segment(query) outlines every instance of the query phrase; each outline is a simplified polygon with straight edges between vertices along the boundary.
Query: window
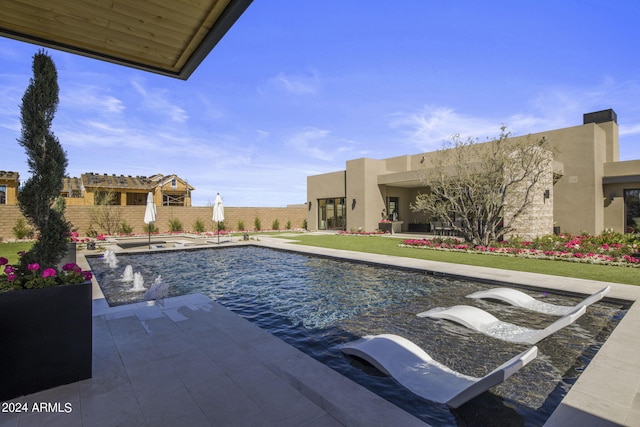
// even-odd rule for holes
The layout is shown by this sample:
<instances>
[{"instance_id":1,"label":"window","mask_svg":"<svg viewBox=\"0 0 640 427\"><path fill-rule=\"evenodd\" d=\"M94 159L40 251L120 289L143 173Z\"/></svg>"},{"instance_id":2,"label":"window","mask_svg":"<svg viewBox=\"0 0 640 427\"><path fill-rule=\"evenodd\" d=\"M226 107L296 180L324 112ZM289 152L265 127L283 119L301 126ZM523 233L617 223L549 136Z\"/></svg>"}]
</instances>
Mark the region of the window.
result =
<instances>
[{"instance_id":1,"label":"window","mask_svg":"<svg viewBox=\"0 0 640 427\"><path fill-rule=\"evenodd\" d=\"M318 230L346 230L346 213L345 198L330 198L328 199L318 199Z\"/></svg>"},{"instance_id":2,"label":"window","mask_svg":"<svg viewBox=\"0 0 640 427\"><path fill-rule=\"evenodd\" d=\"M624 192L625 218L625 232L640 232L640 189L625 189Z\"/></svg>"},{"instance_id":3,"label":"window","mask_svg":"<svg viewBox=\"0 0 640 427\"><path fill-rule=\"evenodd\" d=\"M400 219L399 212L399 198L397 197L387 197L387 215L386 219L393 221L395 220L399 220Z\"/></svg>"},{"instance_id":4,"label":"window","mask_svg":"<svg viewBox=\"0 0 640 427\"><path fill-rule=\"evenodd\" d=\"M175 178L173 178L171 182L171 186L173 190L177 189L177 179Z\"/></svg>"},{"instance_id":5,"label":"window","mask_svg":"<svg viewBox=\"0 0 640 427\"><path fill-rule=\"evenodd\" d=\"M6 185L0 185L0 204L6 204L7 202L7 198L6 193L7 195L7 189Z\"/></svg>"}]
</instances>

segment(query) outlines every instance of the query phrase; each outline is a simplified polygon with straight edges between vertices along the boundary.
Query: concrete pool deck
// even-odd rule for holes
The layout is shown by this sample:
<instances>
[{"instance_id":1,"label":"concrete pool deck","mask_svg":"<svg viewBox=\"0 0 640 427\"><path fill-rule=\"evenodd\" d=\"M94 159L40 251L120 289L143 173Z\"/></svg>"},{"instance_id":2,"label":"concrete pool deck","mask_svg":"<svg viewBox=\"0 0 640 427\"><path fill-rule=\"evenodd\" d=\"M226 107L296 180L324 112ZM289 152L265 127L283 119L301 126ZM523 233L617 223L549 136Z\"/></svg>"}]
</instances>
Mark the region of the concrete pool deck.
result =
<instances>
[{"instance_id":1,"label":"concrete pool deck","mask_svg":"<svg viewBox=\"0 0 640 427\"><path fill-rule=\"evenodd\" d=\"M144 303L110 308L94 280L93 378L20 398L10 402L26 402L30 409L34 403L71 403L71 412L0 413L0 427L53 425L76 426L124 425L155 426L189 425L194 426L225 425L331 426L426 425L421 421L201 295L191 295L166 300L164 306ZM637 357L640 338L640 287L610 283L612 289L608 297L635 302L547 422L547 426L590 425L617 425L640 426L640 361ZM590 294L604 287L606 283L380 255L295 245L286 240L264 236L259 241L241 242L225 242L225 246L248 243L268 247L436 272L440 274L472 277L575 293ZM89 268L83 256L79 256L78 263L84 268Z\"/></svg>"}]
</instances>

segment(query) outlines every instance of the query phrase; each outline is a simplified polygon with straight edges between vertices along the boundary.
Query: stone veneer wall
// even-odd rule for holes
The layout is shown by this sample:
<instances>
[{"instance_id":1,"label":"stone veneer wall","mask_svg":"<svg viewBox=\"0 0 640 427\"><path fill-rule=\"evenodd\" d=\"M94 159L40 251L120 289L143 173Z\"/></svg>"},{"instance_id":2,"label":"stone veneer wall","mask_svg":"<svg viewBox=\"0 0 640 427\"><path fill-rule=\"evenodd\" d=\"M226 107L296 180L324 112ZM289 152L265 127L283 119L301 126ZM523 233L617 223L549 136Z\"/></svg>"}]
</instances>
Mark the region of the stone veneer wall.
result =
<instances>
[{"instance_id":1,"label":"stone veneer wall","mask_svg":"<svg viewBox=\"0 0 640 427\"><path fill-rule=\"evenodd\" d=\"M285 229L287 221L291 221L291 228L302 228L307 212L305 205L290 205L286 207L225 207L225 221L226 229L237 231L238 221L243 221L246 229L250 231L254 231L254 221L256 217L261 220L261 230L268 230L272 228L273 221L278 219L281 231ZM199 219L204 223L206 231L213 231L217 229L217 225L211 220L212 214L212 207L178 207L158 206L157 211L157 220L155 224L159 231L164 232L169 230L169 220L176 218L182 222L184 231L192 231L194 222ZM92 210L97 208L94 206L67 206L65 216L72 224L73 229L78 231L84 237L91 226L96 231L101 232L96 225L92 223ZM21 214L17 205L0 205L0 240L15 240L12 230ZM114 206L114 209L119 209L121 214L121 221L126 221L133 229L133 233L143 233L145 225L143 221L145 206Z\"/></svg>"},{"instance_id":2,"label":"stone veneer wall","mask_svg":"<svg viewBox=\"0 0 640 427\"><path fill-rule=\"evenodd\" d=\"M532 190L532 202L519 217L515 219L513 225L515 229L513 233L507 233L504 238L507 239L516 236L526 240L531 240L539 236L552 234L553 230L553 173L551 157L550 156L548 162L545 162L543 174ZM505 205L504 213L505 223L513 214L512 209ZM520 200L522 200L525 189L521 186L515 190L518 194ZM549 198L545 198L545 193L548 189Z\"/></svg>"}]
</instances>

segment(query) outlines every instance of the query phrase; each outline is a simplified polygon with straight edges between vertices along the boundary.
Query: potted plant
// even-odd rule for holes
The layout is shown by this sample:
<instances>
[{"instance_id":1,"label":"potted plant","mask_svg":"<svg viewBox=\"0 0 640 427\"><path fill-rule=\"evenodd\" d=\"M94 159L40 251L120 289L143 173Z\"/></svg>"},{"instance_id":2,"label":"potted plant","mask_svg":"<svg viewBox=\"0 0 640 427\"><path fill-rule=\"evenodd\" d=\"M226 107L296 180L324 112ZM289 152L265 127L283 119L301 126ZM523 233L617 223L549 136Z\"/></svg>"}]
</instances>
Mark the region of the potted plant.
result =
<instances>
[{"instance_id":1,"label":"potted plant","mask_svg":"<svg viewBox=\"0 0 640 427\"><path fill-rule=\"evenodd\" d=\"M33 75L22 99L21 110L21 137L17 140L25 149L31 175L18 194L18 204L23 215L35 230L38 237L30 250L22 254L17 266L11 266L3 259L4 271L0 278L0 401L91 377L92 319L92 289L89 274L83 272L73 263L58 266L66 250L71 225L64 219L64 204L55 206L55 201L61 193L67 164L66 154L50 127L58 104L57 71L51 58L42 50L33 56Z\"/></svg>"}]
</instances>

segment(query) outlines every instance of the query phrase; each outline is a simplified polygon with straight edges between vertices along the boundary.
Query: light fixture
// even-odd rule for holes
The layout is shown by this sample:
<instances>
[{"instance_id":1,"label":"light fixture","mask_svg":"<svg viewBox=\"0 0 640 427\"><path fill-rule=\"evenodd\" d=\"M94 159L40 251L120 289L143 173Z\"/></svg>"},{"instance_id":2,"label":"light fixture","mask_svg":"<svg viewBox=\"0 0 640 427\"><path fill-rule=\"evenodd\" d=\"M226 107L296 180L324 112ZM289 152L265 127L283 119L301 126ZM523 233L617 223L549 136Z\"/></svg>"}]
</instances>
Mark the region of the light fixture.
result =
<instances>
[{"instance_id":1,"label":"light fixture","mask_svg":"<svg viewBox=\"0 0 640 427\"><path fill-rule=\"evenodd\" d=\"M544 191L544 198L545 200L550 198L550 190L548 189Z\"/></svg>"},{"instance_id":2,"label":"light fixture","mask_svg":"<svg viewBox=\"0 0 640 427\"><path fill-rule=\"evenodd\" d=\"M354 198L353 197L352 202L351 209L354 210L356 205L356 199Z\"/></svg>"},{"instance_id":3,"label":"light fixture","mask_svg":"<svg viewBox=\"0 0 640 427\"><path fill-rule=\"evenodd\" d=\"M312 206L312 202L310 201L308 201L308 210L310 211Z\"/></svg>"}]
</instances>

